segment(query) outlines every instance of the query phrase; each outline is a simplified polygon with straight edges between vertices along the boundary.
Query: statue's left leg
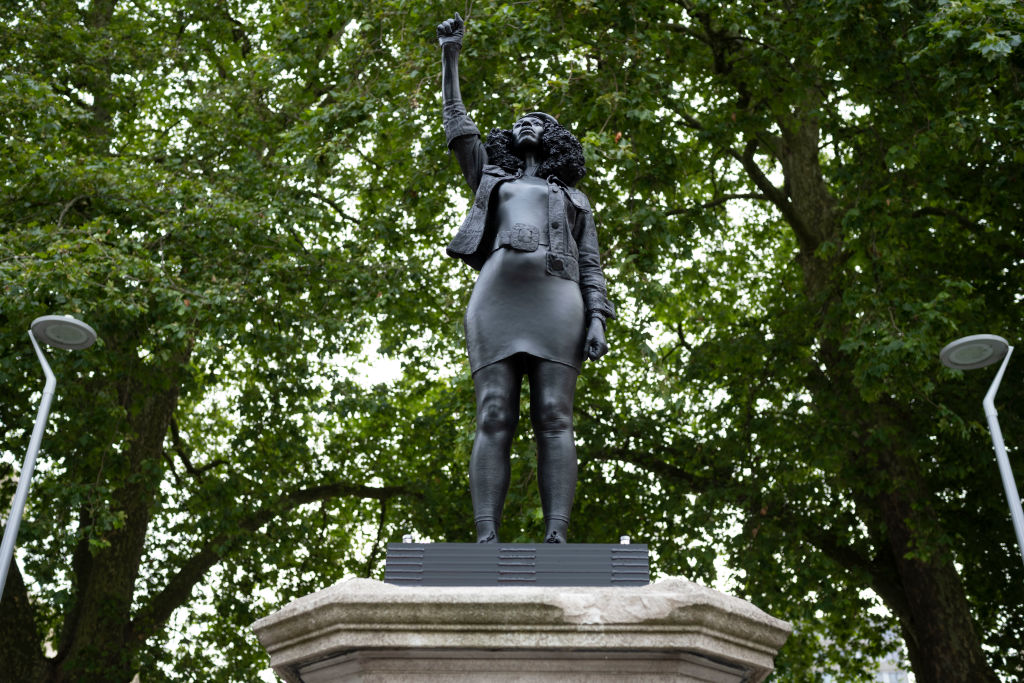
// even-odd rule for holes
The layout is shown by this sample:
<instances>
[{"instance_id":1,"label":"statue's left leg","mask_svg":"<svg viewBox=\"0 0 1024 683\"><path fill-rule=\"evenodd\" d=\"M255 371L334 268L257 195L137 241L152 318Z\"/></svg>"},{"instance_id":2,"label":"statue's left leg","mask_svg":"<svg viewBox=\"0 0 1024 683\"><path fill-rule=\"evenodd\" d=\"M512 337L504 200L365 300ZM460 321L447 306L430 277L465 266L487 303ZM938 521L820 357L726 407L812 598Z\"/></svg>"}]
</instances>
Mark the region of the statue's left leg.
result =
<instances>
[{"instance_id":1,"label":"statue's left leg","mask_svg":"<svg viewBox=\"0 0 1024 683\"><path fill-rule=\"evenodd\" d=\"M533 358L528 371L531 401L531 416L538 447L538 480L545 523L545 542L566 543L568 526L577 480L577 460L574 439L572 413L577 372L574 368L560 363Z\"/></svg>"}]
</instances>

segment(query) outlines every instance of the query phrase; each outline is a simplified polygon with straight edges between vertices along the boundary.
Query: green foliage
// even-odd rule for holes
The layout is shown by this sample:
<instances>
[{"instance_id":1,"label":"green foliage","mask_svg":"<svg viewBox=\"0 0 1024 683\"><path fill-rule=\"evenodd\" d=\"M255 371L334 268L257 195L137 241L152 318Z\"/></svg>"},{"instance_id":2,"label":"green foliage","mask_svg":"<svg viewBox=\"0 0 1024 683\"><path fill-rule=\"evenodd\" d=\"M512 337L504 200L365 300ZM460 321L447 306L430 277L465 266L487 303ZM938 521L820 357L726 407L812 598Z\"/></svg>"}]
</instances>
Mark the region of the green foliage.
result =
<instances>
[{"instance_id":1,"label":"green foliage","mask_svg":"<svg viewBox=\"0 0 1024 683\"><path fill-rule=\"evenodd\" d=\"M473 433L473 398L461 321L474 274L441 253L469 198L439 129L439 55L432 31L454 9L435 2L78 2L7 3L0 40L0 385L0 501L11 498L40 378L24 332L36 315L70 312L94 325L101 340L86 352L51 352L59 391L18 545L35 615L0 613L39 634L37 659L78 679L255 680L266 662L247 625L290 599L349 575L380 576L384 544L409 531L436 541L470 540L467 466ZM605 266L621 316L608 329L613 353L583 370L576 399L580 481L571 534L574 541L608 542L625 533L651 544L657 573L722 583L798 629L778 659L777 680L806 680L823 671L845 680L869 680L872 658L894 648L894 633L916 642L915 623L940 623L926 647L967 642L1006 681L1022 681L1024 581L979 405L990 375L940 369L937 351L956 336L985 331L1019 338L1022 252L1019 215L1024 133L1020 4L1003 0L951 2L757 2L556 0L548 3L469 2L462 92L481 130L507 124L523 110L549 110L582 138L590 172L581 185L595 206ZM507 540L536 540L541 527L526 396L502 534ZM931 589L963 599L966 612L916 612L906 604ZM377 385L359 375L378 350L401 366L401 377ZM1021 398L1019 372L1012 362L998 402L1009 407ZM1003 410L1007 441L1022 433L1017 414ZM139 644L109 661L94 654L122 648L126 632ZM90 601L98 590L116 607L101 614Z\"/></svg>"}]
</instances>

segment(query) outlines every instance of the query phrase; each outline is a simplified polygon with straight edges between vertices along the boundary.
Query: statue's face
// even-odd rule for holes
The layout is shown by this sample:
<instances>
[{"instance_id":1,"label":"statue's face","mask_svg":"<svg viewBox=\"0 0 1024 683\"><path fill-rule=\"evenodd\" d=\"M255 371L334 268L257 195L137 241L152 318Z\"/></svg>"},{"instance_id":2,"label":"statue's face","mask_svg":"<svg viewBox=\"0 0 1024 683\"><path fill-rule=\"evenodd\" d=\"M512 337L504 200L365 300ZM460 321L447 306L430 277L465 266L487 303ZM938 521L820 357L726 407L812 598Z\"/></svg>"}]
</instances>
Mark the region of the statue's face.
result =
<instances>
[{"instance_id":1,"label":"statue's face","mask_svg":"<svg viewBox=\"0 0 1024 683\"><path fill-rule=\"evenodd\" d=\"M512 134L515 145L520 152L528 149L539 150L541 147L541 139L544 129L543 121L537 117L528 115L521 118L515 123L512 129Z\"/></svg>"}]
</instances>

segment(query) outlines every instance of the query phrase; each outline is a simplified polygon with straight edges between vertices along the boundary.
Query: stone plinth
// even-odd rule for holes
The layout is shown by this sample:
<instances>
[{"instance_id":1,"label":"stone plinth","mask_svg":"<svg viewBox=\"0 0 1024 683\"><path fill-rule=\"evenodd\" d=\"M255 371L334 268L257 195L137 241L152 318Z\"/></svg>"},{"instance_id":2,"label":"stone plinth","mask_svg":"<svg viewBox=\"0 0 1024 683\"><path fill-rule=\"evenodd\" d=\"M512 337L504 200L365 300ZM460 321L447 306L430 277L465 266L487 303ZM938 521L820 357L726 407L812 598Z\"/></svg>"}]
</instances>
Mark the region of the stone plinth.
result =
<instances>
[{"instance_id":1,"label":"stone plinth","mask_svg":"<svg viewBox=\"0 0 1024 683\"><path fill-rule=\"evenodd\" d=\"M351 579L297 600L252 626L270 656L273 669L289 683L322 683L340 681L622 681L761 682L772 672L774 657L790 634L790 625L766 614L749 603L679 578L666 578L642 587L423 587L396 586L366 579Z\"/></svg>"}]
</instances>

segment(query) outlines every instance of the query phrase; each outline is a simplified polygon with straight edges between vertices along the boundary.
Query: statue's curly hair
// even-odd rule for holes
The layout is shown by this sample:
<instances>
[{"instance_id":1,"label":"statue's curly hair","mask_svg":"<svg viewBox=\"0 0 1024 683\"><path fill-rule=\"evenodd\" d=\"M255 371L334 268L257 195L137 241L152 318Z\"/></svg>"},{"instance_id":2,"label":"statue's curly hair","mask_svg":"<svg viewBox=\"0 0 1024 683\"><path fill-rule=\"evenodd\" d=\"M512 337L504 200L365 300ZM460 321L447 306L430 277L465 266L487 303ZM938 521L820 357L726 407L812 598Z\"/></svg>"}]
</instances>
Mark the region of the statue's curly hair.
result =
<instances>
[{"instance_id":1,"label":"statue's curly hair","mask_svg":"<svg viewBox=\"0 0 1024 683\"><path fill-rule=\"evenodd\" d=\"M554 175L569 186L573 186L586 175L586 169L582 146L579 140L567 129L553 120L543 119L544 130L541 137L542 152L536 176L544 178ZM525 161L515 153L514 139L511 130L494 128L489 134L485 142L489 163L499 166L509 173L514 173L525 166Z\"/></svg>"}]
</instances>

